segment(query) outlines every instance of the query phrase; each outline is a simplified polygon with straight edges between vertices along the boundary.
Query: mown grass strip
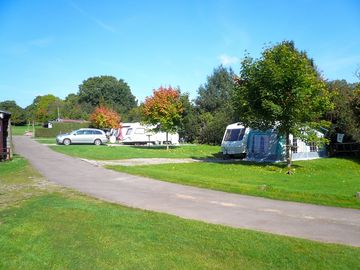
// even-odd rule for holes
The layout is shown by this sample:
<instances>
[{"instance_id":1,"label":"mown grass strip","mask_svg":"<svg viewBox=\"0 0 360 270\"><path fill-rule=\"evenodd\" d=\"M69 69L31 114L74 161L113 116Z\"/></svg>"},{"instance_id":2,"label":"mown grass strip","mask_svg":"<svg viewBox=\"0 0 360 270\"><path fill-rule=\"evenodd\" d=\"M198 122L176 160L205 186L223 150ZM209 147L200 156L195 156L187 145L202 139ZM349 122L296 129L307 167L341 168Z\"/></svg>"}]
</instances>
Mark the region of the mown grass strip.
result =
<instances>
[{"instance_id":1,"label":"mown grass strip","mask_svg":"<svg viewBox=\"0 0 360 270\"><path fill-rule=\"evenodd\" d=\"M199 145L173 146L167 151L165 146L154 146L150 147L138 146L117 146L111 147L105 146L83 145L74 145L66 146L60 145L62 146L50 146L52 150L75 157L98 160L114 160L119 159L142 158L212 158L219 155L220 148L219 146Z\"/></svg>"},{"instance_id":2,"label":"mown grass strip","mask_svg":"<svg viewBox=\"0 0 360 270\"><path fill-rule=\"evenodd\" d=\"M259 196L276 199L318 204L324 205L356 208L360 209L360 200L356 198L356 192L360 191L360 159L352 159L330 158L324 159L294 162L295 173L287 176L284 164L278 163L272 163L274 164L241 162L224 164L212 163L163 164L159 165L137 166L128 167L122 166L107 166L110 168L119 171L171 182L224 191L227 192Z\"/></svg>"}]
</instances>

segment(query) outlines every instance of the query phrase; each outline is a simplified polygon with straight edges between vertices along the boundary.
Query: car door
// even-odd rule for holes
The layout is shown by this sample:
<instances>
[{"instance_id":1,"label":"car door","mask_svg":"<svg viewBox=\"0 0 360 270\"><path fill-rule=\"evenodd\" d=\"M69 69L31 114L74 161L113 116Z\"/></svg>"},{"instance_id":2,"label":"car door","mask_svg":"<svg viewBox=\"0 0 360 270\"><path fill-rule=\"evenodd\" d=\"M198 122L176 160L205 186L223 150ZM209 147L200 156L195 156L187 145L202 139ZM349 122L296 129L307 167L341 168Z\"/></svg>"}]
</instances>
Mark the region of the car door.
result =
<instances>
[{"instance_id":1,"label":"car door","mask_svg":"<svg viewBox=\"0 0 360 270\"><path fill-rule=\"evenodd\" d=\"M84 134L86 132L83 130L79 130L75 132L72 140L73 143L84 143L85 140L86 142L86 138Z\"/></svg>"},{"instance_id":2,"label":"car door","mask_svg":"<svg viewBox=\"0 0 360 270\"><path fill-rule=\"evenodd\" d=\"M94 136L95 138L94 131L92 130L85 130L84 135L84 141L82 142L87 143L93 143L94 141Z\"/></svg>"}]
</instances>

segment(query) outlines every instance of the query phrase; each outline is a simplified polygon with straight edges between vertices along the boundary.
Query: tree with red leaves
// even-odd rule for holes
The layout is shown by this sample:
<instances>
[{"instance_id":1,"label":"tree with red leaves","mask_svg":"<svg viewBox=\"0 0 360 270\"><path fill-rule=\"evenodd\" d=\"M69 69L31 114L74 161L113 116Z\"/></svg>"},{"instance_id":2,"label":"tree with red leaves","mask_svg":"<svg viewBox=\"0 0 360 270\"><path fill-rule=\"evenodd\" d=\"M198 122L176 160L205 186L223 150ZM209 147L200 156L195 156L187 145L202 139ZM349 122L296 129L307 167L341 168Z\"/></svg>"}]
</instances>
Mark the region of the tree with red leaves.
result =
<instances>
[{"instance_id":1,"label":"tree with red leaves","mask_svg":"<svg viewBox=\"0 0 360 270\"><path fill-rule=\"evenodd\" d=\"M103 129L106 128L119 128L121 120L121 119L118 113L110 109L103 106L98 106L90 116L90 120L93 126L99 128Z\"/></svg>"},{"instance_id":2,"label":"tree with red leaves","mask_svg":"<svg viewBox=\"0 0 360 270\"><path fill-rule=\"evenodd\" d=\"M168 133L172 133L177 131L181 123L181 114L183 110L182 103L180 99L180 91L169 86L168 88L164 87L160 87L159 89L153 91L153 96L146 98L144 103L142 107L142 111L144 115L144 120L146 123L159 126L159 131L166 132L166 139L168 142ZM168 144L167 145L167 149L169 149Z\"/></svg>"}]
</instances>

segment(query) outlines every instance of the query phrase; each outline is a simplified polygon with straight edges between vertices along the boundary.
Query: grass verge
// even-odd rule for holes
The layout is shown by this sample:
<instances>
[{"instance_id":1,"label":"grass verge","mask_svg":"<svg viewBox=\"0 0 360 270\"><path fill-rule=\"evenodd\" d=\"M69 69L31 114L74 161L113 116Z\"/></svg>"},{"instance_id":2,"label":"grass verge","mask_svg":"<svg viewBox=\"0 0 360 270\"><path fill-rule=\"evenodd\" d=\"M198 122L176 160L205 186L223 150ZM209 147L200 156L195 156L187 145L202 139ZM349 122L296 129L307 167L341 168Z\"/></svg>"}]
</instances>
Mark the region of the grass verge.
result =
<instances>
[{"instance_id":1,"label":"grass verge","mask_svg":"<svg viewBox=\"0 0 360 270\"><path fill-rule=\"evenodd\" d=\"M26 131L31 131L33 130L32 126L25 125L23 126L16 126L12 125L12 134L15 135L24 135ZM37 124L35 127L39 127Z\"/></svg>"},{"instance_id":2,"label":"grass verge","mask_svg":"<svg viewBox=\"0 0 360 270\"><path fill-rule=\"evenodd\" d=\"M54 138L46 138L38 137L34 139L36 141L42 144L56 144L56 139Z\"/></svg>"},{"instance_id":3,"label":"grass verge","mask_svg":"<svg viewBox=\"0 0 360 270\"><path fill-rule=\"evenodd\" d=\"M17 157L13 162L0 163L1 187L1 195L3 206L0 210L0 269L177 269L348 269L357 269L360 249L341 245L325 244L299 239L225 227L187 220L164 214L138 210L104 202L87 197L68 190L42 183L44 180L22 159ZM18 199L15 204L9 196L3 196L16 190ZM25 184L30 186L24 190L16 186ZM29 197L29 189L33 195Z\"/></svg>"},{"instance_id":4,"label":"grass verge","mask_svg":"<svg viewBox=\"0 0 360 270\"><path fill-rule=\"evenodd\" d=\"M75 157L98 160L114 160L119 159L142 158L207 158L217 156L220 150L220 146L199 145L173 146L167 151L165 146L152 147L124 146L114 147L87 145L75 145L65 146L62 145L58 146L50 146L52 150Z\"/></svg>"},{"instance_id":5,"label":"grass verge","mask_svg":"<svg viewBox=\"0 0 360 270\"><path fill-rule=\"evenodd\" d=\"M276 199L318 204L324 205L356 208L360 209L360 200L356 198L355 194L360 190L360 159L353 159L328 158L308 161L299 161L294 163L295 173L291 175L284 174L286 170L283 164L279 163L271 164L242 162L226 164L209 163L168 164L145 166L134 166L130 167L120 166L108 166L109 168L119 171L148 177L161 180L229 192L259 196Z\"/></svg>"}]
</instances>

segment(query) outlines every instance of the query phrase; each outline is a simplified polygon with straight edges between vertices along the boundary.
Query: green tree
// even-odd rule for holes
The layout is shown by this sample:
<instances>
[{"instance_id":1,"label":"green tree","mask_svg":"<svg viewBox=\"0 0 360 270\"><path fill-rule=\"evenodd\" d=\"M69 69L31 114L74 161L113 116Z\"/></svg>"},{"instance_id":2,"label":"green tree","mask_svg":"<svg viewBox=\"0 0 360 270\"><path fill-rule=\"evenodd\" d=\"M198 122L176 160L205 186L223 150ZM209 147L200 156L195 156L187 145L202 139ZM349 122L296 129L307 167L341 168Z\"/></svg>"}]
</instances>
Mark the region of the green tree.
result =
<instances>
[{"instance_id":1,"label":"green tree","mask_svg":"<svg viewBox=\"0 0 360 270\"><path fill-rule=\"evenodd\" d=\"M50 94L42 96L38 96L34 99L33 103L26 108L27 113L27 117L31 120L38 122L45 123L46 121L53 120L57 119L60 111L61 111L63 105L63 101L59 98L51 94Z\"/></svg>"},{"instance_id":2,"label":"green tree","mask_svg":"<svg viewBox=\"0 0 360 270\"><path fill-rule=\"evenodd\" d=\"M215 68L212 75L207 77L207 82L199 87L198 92L198 96L195 101L196 104L199 109L204 112L208 112L212 113L216 111L227 109L232 107L231 100L232 102L232 94L234 90L234 83L233 79L234 75L232 69L227 69L221 65L221 66Z\"/></svg>"},{"instance_id":3,"label":"green tree","mask_svg":"<svg viewBox=\"0 0 360 270\"><path fill-rule=\"evenodd\" d=\"M233 81L234 75L232 69L227 69L220 65L219 67L214 69L213 74L207 78L207 82L203 85L199 87L198 96L195 101L196 106L193 117L195 121L197 130L197 141L209 144L220 144L227 125L235 121L234 112L232 101L232 98L235 86L234 79Z\"/></svg>"},{"instance_id":4,"label":"green tree","mask_svg":"<svg viewBox=\"0 0 360 270\"><path fill-rule=\"evenodd\" d=\"M356 87L358 88L354 90L353 98L351 102L352 107L356 121L358 124L359 125L360 123L360 84ZM360 143L360 133L357 139ZM358 132L360 132L360 127L359 127Z\"/></svg>"},{"instance_id":5,"label":"green tree","mask_svg":"<svg viewBox=\"0 0 360 270\"><path fill-rule=\"evenodd\" d=\"M209 144L213 145L217 145L221 143L226 127L230 122L230 121L226 112L219 110L214 113L206 112L199 115L199 126L200 126L198 138L197 139L199 143Z\"/></svg>"},{"instance_id":6,"label":"green tree","mask_svg":"<svg viewBox=\"0 0 360 270\"><path fill-rule=\"evenodd\" d=\"M332 125L329 136L335 143L336 139L336 133L344 133L345 135L344 141L355 140L360 141L360 127L359 123L360 117L357 117L357 108L356 103L357 97L356 84L349 84L344 80L335 80L327 83L327 87L332 94L332 99L335 106L334 106L333 110L329 111L326 116L327 120L331 121Z\"/></svg>"},{"instance_id":7,"label":"green tree","mask_svg":"<svg viewBox=\"0 0 360 270\"><path fill-rule=\"evenodd\" d=\"M87 103L80 103L80 99L78 95L72 93L67 96L64 101L64 105L61 112L61 118L76 119L88 119L90 114L86 112L91 111L95 108L93 106Z\"/></svg>"},{"instance_id":8,"label":"green tree","mask_svg":"<svg viewBox=\"0 0 360 270\"><path fill-rule=\"evenodd\" d=\"M106 106L112 108L121 114L126 113L136 106L136 102L135 98L132 94L130 88L126 82L122 79L118 80L112 76L101 76L97 77L91 77L86 80L79 86L79 90L78 94L80 103L90 104L92 108L96 107L100 105ZM86 112L91 114L91 111Z\"/></svg>"},{"instance_id":9,"label":"green tree","mask_svg":"<svg viewBox=\"0 0 360 270\"><path fill-rule=\"evenodd\" d=\"M241 64L241 68L240 77L236 81L237 86L234 93L234 104L239 118L244 124L253 128L262 129L276 128L279 134L285 136L286 140L286 159L290 174L291 160L291 152L290 133L306 141L318 141L316 134L312 132L312 128L318 128L326 123L320 120L324 113L333 107L325 84L316 69L312 60L308 58L306 53L298 51L295 47L293 42L289 41L284 41L272 47L266 48L262 53L260 59L255 60L248 56L245 57Z\"/></svg>"},{"instance_id":10,"label":"green tree","mask_svg":"<svg viewBox=\"0 0 360 270\"><path fill-rule=\"evenodd\" d=\"M143 120L142 106L139 106L132 108L130 111L123 115L125 116L123 118L122 116L123 122L142 122Z\"/></svg>"},{"instance_id":11,"label":"green tree","mask_svg":"<svg viewBox=\"0 0 360 270\"><path fill-rule=\"evenodd\" d=\"M12 124L18 125L22 125L26 124L26 119L25 110L16 104L16 102L12 100L5 100L7 101L0 102L0 109L3 110L10 112L11 112L11 120Z\"/></svg>"},{"instance_id":12,"label":"green tree","mask_svg":"<svg viewBox=\"0 0 360 270\"><path fill-rule=\"evenodd\" d=\"M150 124L155 125L159 125L159 131L166 132L166 141L168 141L168 133L177 132L181 124L181 115L183 111L182 104L180 98L180 93L178 89L173 89L171 86L167 88L161 87L158 89L153 91L153 96L146 98L144 103L142 109L144 116L144 122ZM169 149L168 144L167 145L167 149Z\"/></svg>"},{"instance_id":13,"label":"green tree","mask_svg":"<svg viewBox=\"0 0 360 270\"><path fill-rule=\"evenodd\" d=\"M182 105L183 109L181 117L182 121L178 131L181 139L187 142L193 142L196 140L199 133L199 129L198 116L194 104L190 101L188 92L187 93L181 94L180 98Z\"/></svg>"}]
</instances>

